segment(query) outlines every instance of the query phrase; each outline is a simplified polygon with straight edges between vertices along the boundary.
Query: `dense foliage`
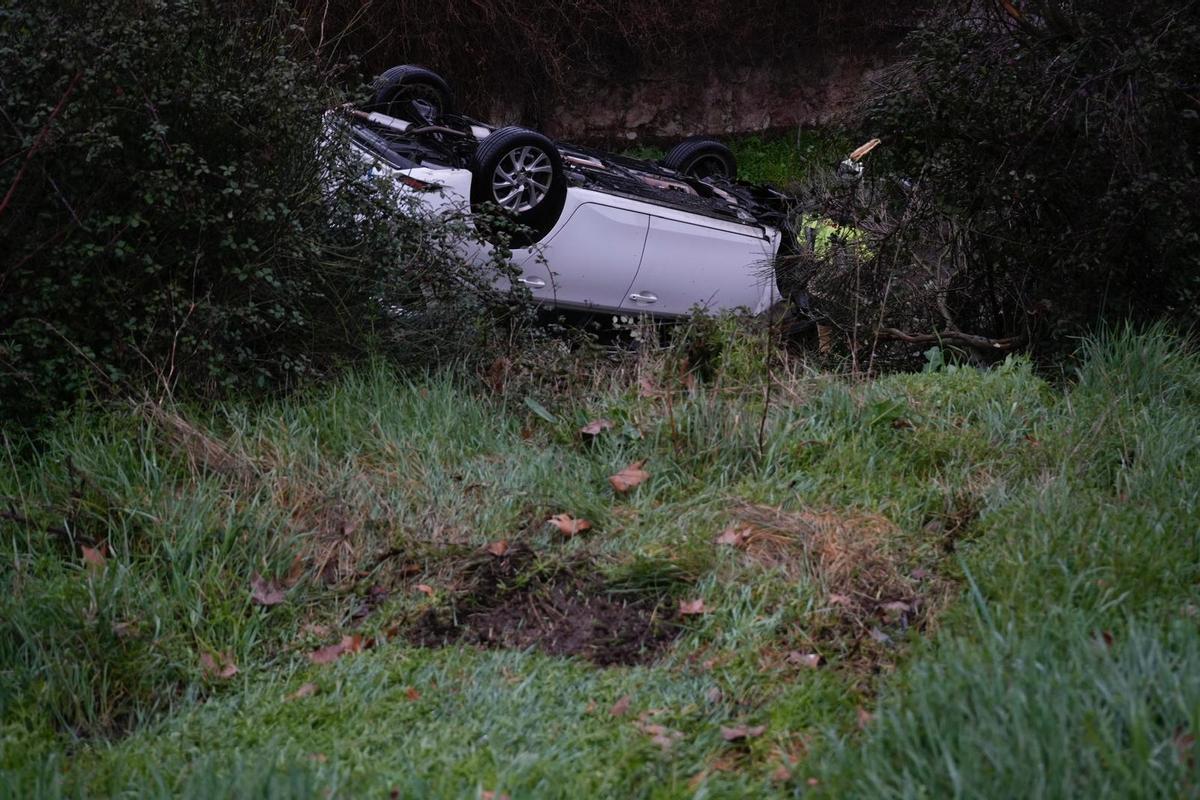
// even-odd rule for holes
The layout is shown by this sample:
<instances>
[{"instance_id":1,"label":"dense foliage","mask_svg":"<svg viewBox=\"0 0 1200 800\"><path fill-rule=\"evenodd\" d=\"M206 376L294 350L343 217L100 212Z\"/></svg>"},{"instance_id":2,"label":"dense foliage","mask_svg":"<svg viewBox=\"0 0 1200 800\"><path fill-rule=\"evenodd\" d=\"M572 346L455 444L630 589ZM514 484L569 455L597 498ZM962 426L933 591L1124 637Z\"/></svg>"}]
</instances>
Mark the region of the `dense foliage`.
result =
<instances>
[{"instance_id":1,"label":"dense foliage","mask_svg":"<svg viewBox=\"0 0 1200 800\"><path fill-rule=\"evenodd\" d=\"M918 191L935 204L940 215L942 256L959 274L946 298L946 312L960 326L998 336L1042 337L1078 330L1104 316L1147 318L1168 315L1192 319L1200 288L1200 66L1195 54L1200 35L1200 3L1159 0L1134 4L1105 0L1034 0L952 4L907 39L907 60L890 74L872 107L873 121L908 175L918 178Z\"/></svg>"},{"instance_id":2,"label":"dense foliage","mask_svg":"<svg viewBox=\"0 0 1200 800\"><path fill-rule=\"evenodd\" d=\"M401 332L404 354L419 356L454 345L473 311L496 300L453 252L463 224L433 225L397 214L394 203L367 181L323 127L323 112L338 100L329 68L307 51L286 13L189 0L122 0L109 4L5 0L0 7L0 83L6 120L0 131L0 239L0 400L8 415L33 416L92 387L123 392L181 385L191 392L280 386L361 351L387 317L381 298L410 310L440 299L438 319L423 314L388 320L386 338Z\"/></svg>"}]
</instances>

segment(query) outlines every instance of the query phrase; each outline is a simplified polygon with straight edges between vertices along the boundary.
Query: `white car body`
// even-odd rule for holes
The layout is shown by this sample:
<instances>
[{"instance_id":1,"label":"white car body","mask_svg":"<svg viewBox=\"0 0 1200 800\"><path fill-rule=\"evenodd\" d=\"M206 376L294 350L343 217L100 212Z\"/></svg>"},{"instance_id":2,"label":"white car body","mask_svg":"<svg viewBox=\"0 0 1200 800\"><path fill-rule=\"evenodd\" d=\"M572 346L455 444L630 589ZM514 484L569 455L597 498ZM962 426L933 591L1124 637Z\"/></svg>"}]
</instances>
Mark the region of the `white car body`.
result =
<instances>
[{"instance_id":1,"label":"white car body","mask_svg":"<svg viewBox=\"0 0 1200 800\"><path fill-rule=\"evenodd\" d=\"M780 244L781 232L770 227L727 221L622 196L574 186L567 188L567 199L558 222L544 239L532 247L513 250L513 264L521 269L520 283L545 307L635 315L682 316L698 307L710 311L741 309L762 313L779 299L769 266ZM381 162L380 167L396 175L439 186L438 190L418 192L401 184L402 191L416 194L430 209L456 213L468 207L472 177L470 170L420 167L399 171ZM471 255L484 264L488 253L477 245Z\"/></svg>"},{"instance_id":2,"label":"white car body","mask_svg":"<svg viewBox=\"0 0 1200 800\"><path fill-rule=\"evenodd\" d=\"M700 308L711 312L738 309L761 314L780 300L773 269L783 238L776 209L782 195L769 187L755 187L730 180L702 179L653 163L538 139L562 160L555 177L566 185L560 213L537 231L536 243L513 249L511 263L520 270L519 282L543 307L636 316L680 317ZM392 177L400 194L414 198L430 212L469 216L481 178L471 152L504 152L515 128L498 130L465 117L447 117L415 123L377 112L344 109L352 132L351 147L370 164L375 177ZM489 262L490 244L469 244L466 256L483 264ZM514 163L508 181L526 181L524 168Z\"/></svg>"}]
</instances>

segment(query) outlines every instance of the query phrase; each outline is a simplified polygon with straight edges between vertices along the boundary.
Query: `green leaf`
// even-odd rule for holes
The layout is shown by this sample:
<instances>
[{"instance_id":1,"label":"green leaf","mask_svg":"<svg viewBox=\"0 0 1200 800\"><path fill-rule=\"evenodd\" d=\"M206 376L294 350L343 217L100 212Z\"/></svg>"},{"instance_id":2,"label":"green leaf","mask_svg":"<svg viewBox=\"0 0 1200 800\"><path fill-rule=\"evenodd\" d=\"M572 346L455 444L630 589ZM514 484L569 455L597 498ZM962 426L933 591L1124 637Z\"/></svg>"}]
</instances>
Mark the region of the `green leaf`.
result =
<instances>
[{"instance_id":1,"label":"green leaf","mask_svg":"<svg viewBox=\"0 0 1200 800\"><path fill-rule=\"evenodd\" d=\"M553 414L537 401L530 397L526 397L524 400L525 405L538 416L544 420L551 423L557 423L558 421L555 415Z\"/></svg>"}]
</instances>

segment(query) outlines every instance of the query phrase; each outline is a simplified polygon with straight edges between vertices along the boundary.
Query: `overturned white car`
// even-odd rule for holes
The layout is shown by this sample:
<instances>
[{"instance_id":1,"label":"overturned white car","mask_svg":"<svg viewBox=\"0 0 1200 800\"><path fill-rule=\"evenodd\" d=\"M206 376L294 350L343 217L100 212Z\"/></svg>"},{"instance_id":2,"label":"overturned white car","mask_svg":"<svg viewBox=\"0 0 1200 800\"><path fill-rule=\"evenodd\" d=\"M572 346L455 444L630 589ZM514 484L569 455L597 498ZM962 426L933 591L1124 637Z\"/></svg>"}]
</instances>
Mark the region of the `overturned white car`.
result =
<instances>
[{"instance_id":1,"label":"overturned white car","mask_svg":"<svg viewBox=\"0 0 1200 800\"><path fill-rule=\"evenodd\" d=\"M697 307L713 311L742 307L758 314L780 299L771 265L792 237L784 236L788 199L778 191L737 181L735 156L722 143L706 138L685 139L658 164L554 142L539 132L515 126L496 128L456 113L450 88L440 76L422 67L403 65L388 70L375 81L373 102L366 108L343 108L353 147L374 163L375 172L391 175L405 192L417 193L428 208L502 215L518 226L508 239L522 284L546 307L669 317L683 315Z\"/></svg>"}]
</instances>

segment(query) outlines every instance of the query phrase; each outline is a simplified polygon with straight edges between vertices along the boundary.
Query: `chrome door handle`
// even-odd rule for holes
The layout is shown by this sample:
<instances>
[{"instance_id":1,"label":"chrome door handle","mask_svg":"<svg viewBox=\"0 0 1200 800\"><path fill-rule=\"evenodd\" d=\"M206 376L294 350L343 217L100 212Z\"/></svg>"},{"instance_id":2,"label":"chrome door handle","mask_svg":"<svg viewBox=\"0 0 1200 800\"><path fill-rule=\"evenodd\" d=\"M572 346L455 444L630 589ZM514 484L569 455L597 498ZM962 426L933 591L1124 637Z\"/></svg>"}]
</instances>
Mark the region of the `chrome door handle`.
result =
<instances>
[{"instance_id":1,"label":"chrome door handle","mask_svg":"<svg viewBox=\"0 0 1200 800\"><path fill-rule=\"evenodd\" d=\"M636 292L629 295L629 299L637 303L653 304L657 302L658 298L655 294L647 292Z\"/></svg>"},{"instance_id":2,"label":"chrome door handle","mask_svg":"<svg viewBox=\"0 0 1200 800\"><path fill-rule=\"evenodd\" d=\"M543 288L546 286L546 282L539 278L529 278L523 277L518 279L518 281L529 288Z\"/></svg>"}]
</instances>

